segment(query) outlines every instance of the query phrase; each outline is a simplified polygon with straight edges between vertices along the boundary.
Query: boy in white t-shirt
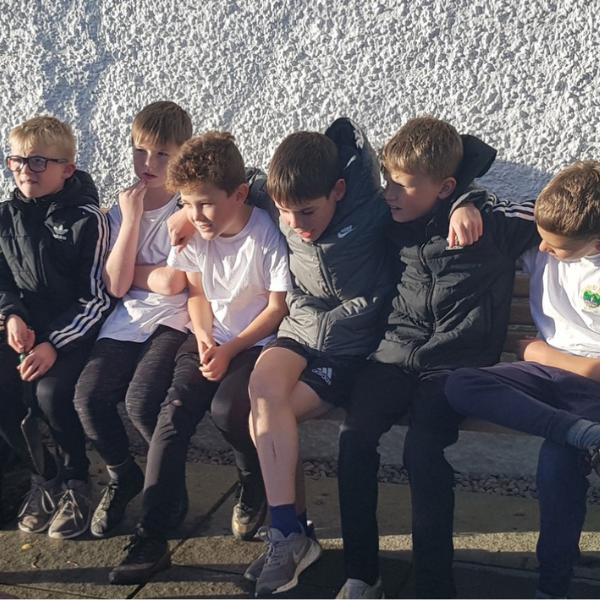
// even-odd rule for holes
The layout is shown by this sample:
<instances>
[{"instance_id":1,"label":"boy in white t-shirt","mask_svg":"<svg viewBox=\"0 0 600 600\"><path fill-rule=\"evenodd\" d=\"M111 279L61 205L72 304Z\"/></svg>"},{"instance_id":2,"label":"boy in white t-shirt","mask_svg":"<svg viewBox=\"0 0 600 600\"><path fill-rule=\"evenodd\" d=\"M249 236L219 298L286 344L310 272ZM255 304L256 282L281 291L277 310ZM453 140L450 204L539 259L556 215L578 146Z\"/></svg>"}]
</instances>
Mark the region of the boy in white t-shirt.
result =
<instances>
[{"instance_id":1,"label":"boy in white t-shirt","mask_svg":"<svg viewBox=\"0 0 600 600\"><path fill-rule=\"evenodd\" d=\"M167 183L170 189L181 190L183 209L198 231L181 254L172 249L168 262L170 266L185 272L189 291L188 307L194 330L178 351L172 385L162 406L148 456L141 520L127 556L109 575L110 583L125 584L146 582L155 572L171 566L166 535L172 526L174 509L185 488L185 459L189 441L207 410L233 449L242 487L241 497L234 515L236 537L249 538L263 522L266 512L264 489L257 453L249 433L250 400L248 394L249 377L263 345L272 339L287 310L285 302L286 292L292 289L285 242L267 212L245 203L248 193L243 160L229 133L210 132L187 142L169 166Z\"/></svg>"},{"instance_id":2,"label":"boy in white t-shirt","mask_svg":"<svg viewBox=\"0 0 600 600\"><path fill-rule=\"evenodd\" d=\"M535 216L542 241L538 249L523 254L525 268L531 275L530 301L532 315L539 331L538 337L524 340L520 349L523 361L479 369L460 369L449 376L445 391L450 405L458 413L483 419L546 438L540 452L537 479L540 507L540 533L537 550L540 567L537 598L566 598L574 565L580 556L579 541L586 514L587 476L593 467L600 475L600 319L600 161L577 162L560 173L544 188L536 203Z\"/></svg>"},{"instance_id":3,"label":"boy in white t-shirt","mask_svg":"<svg viewBox=\"0 0 600 600\"><path fill-rule=\"evenodd\" d=\"M127 503L143 489L144 475L130 453L128 436L117 410L118 403L124 401L130 420L146 441L150 443L160 408L171 382L176 352L186 339L189 316L187 310L187 292L182 274L166 266L170 245L166 220L178 209L179 194L166 190L167 164L193 132L189 114L175 103L163 101L150 104L136 115L132 127L133 163L138 182L122 192L108 215L111 230L110 251L103 274L103 280L111 294L121 300L104 324L76 387L75 404L85 431L106 463L110 478L91 520L91 533L96 537L105 537L121 522Z\"/></svg>"}]
</instances>

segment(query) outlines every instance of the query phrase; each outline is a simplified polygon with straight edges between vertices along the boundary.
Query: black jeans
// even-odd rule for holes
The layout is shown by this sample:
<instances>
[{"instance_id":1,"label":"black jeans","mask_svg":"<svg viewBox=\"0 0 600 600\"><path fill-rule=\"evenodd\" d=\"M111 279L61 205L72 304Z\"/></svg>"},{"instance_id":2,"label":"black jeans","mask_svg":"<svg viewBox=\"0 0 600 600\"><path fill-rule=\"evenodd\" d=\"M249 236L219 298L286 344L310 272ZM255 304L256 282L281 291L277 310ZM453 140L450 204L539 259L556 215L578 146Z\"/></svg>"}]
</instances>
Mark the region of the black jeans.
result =
<instances>
[{"instance_id":1,"label":"black jeans","mask_svg":"<svg viewBox=\"0 0 600 600\"><path fill-rule=\"evenodd\" d=\"M141 526L158 536L165 536L168 530L169 517L185 492L185 461L189 442L206 411L210 410L214 422L233 449L236 463L242 482L262 481L257 452L249 433L250 402L248 392L248 382L255 363L261 351L261 347L253 347L242 352L232 359L225 377L219 382L212 382L205 379L199 369L199 358L196 339L191 333L177 354L175 372L172 385L162 405L148 455L143 500Z\"/></svg>"},{"instance_id":2,"label":"black jeans","mask_svg":"<svg viewBox=\"0 0 600 600\"><path fill-rule=\"evenodd\" d=\"M102 338L94 344L89 359L82 372L75 391L75 405L87 436L91 439L106 464L116 466L126 461L130 455L128 435L116 408L123 400L132 423L148 443L150 443L161 405L172 381L175 357L180 346L186 340L187 334L165 326L160 326L145 342L131 342Z\"/></svg>"},{"instance_id":3,"label":"black jeans","mask_svg":"<svg viewBox=\"0 0 600 600\"><path fill-rule=\"evenodd\" d=\"M409 473L412 500L413 558L418 597L454 597L455 593L452 571L453 547L452 538L454 503L454 473L444 456L444 449L458 439L458 424L462 418L451 410L443 394L444 385L449 372L410 373L393 365L370 362L358 377L340 436L339 473L339 489L346 576L363 580L372 585L378 575L379 534L376 515L378 496L378 471L380 458L377 448L381 435L410 410L410 425L404 449L404 462Z\"/></svg>"},{"instance_id":4,"label":"black jeans","mask_svg":"<svg viewBox=\"0 0 600 600\"><path fill-rule=\"evenodd\" d=\"M32 383L22 382L18 373L19 355L4 343L0 346L0 433L12 448L29 462L29 452L22 434L20 424L26 413L23 397L26 385L32 386L36 404L40 415L47 423L56 444L56 451L63 464L63 476L65 480L74 479L86 480L88 476L89 462L87 458L84 433L73 403L75 385L89 353L92 343L80 347L74 352L59 355L53 367Z\"/></svg>"}]
</instances>

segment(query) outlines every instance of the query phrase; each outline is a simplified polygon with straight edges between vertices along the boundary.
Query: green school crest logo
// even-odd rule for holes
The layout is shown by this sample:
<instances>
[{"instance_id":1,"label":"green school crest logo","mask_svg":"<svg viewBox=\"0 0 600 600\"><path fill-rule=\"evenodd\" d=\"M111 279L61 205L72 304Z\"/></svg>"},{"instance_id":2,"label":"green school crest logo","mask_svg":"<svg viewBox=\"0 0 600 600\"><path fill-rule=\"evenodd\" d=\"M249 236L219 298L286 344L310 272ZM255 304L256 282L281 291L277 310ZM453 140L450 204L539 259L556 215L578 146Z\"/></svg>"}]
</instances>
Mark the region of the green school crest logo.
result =
<instances>
[{"instance_id":1,"label":"green school crest logo","mask_svg":"<svg viewBox=\"0 0 600 600\"><path fill-rule=\"evenodd\" d=\"M583 296L583 300L585 305L590 308L595 309L600 307L600 289L593 287L589 287L584 290Z\"/></svg>"}]
</instances>

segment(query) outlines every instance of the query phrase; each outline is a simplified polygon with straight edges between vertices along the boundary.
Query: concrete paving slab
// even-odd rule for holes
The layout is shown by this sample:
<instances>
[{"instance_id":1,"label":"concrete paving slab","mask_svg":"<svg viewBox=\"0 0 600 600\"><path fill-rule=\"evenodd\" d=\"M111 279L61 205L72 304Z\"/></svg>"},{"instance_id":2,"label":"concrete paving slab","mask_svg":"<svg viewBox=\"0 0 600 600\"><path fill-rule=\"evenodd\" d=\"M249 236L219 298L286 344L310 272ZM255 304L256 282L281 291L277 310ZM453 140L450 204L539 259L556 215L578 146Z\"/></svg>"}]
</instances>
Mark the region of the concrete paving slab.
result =
<instances>
[{"instance_id":1,"label":"concrete paving slab","mask_svg":"<svg viewBox=\"0 0 600 600\"><path fill-rule=\"evenodd\" d=\"M150 583L144 586L134 597L139 598L248 598L253 596L254 586L239 574L233 575L227 572L205 568L198 568L181 566L177 565L165 572L157 574Z\"/></svg>"},{"instance_id":2,"label":"concrete paving slab","mask_svg":"<svg viewBox=\"0 0 600 600\"><path fill-rule=\"evenodd\" d=\"M59 595L87 596L97 598L126 598L135 591L136 586L112 586L107 583L108 573L125 555L123 550L140 513L141 494L129 505L123 525L119 529L121 534L107 539L97 540L88 533L74 540L61 541L52 539L44 534L27 534L18 530L14 522L11 529L1 532L3 549L0 561L0 584L40 588ZM190 510L185 521L176 531L170 544L173 549L206 519L206 515L230 492L235 481L235 473L227 472L216 466L188 462L188 484L190 496ZM108 480L95 453L90 453L92 460L92 476L98 493ZM143 458L139 463L144 466Z\"/></svg>"},{"instance_id":3,"label":"concrete paving slab","mask_svg":"<svg viewBox=\"0 0 600 600\"><path fill-rule=\"evenodd\" d=\"M61 591L58 592L42 588L23 586L16 587L12 586L6 586L0 585L0 599L18 598L21 599L37 599L42 598L51 600L58 599L83 598L83 596L69 595Z\"/></svg>"}]
</instances>

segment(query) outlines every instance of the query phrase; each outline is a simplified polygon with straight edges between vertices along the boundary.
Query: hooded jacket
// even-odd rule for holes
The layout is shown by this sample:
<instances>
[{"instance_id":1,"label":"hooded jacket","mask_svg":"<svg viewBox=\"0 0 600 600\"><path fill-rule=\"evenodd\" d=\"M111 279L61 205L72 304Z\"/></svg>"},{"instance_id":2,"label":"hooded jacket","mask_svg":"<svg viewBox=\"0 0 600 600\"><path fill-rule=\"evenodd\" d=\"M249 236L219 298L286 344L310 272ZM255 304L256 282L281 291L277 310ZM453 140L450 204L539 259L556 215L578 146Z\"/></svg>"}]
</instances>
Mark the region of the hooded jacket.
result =
<instances>
[{"instance_id":1,"label":"hooded jacket","mask_svg":"<svg viewBox=\"0 0 600 600\"><path fill-rule=\"evenodd\" d=\"M515 260L525 250L539 243L533 212L534 201L518 204L501 202L483 190L467 190L473 179L486 173L495 158L496 151L473 136L463 136L463 160L456 175L457 186L450 200L440 201L431 213L411 223L394 223L390 229L390 243L397 267L397 286L385 336L370 358L379 362L393 364L414 372L465 367L489 366L498 362L506 336L515 272ZM480 208L483 222L483 236L469 247L448 249L447 240L451 210L465 201L472 201Z\"/></svg>"},{"instance_id":2,"label":"hooded jacket","mask_svg":"<svg viewBox=\"0 0 600 600\"><path fill-rule=\"evenodd\" d=\"M26 199L16 188L8 201L0 203L0 315L6 319L12 314L18 315L35 331L36 343L50 342L60 354L75 350L82 342L95 339L101 325L113 305L102 281L102 271L109 245L109 231L106 217L99 207L97 190L90 176L83 171L76 171L65 183L64 188L57 193L37 199Z\"/></svg>"},{"instance_id":3,"label":"hooded jacket","mask_svg":"<svg viewBox=\"0 0 600 600\"><path fill-rule=\"evenodd\" d=\"M280 227L287 240L290 253L290 267L296 288L286 296L289 312L279 328L279 336L293 338L313 354L365 356L370 352L381 333L380 325L381 313L392 286L389 257L386 252L385 233L391 222L390 212L380 192L380 176L377 159L364 134L350 119L342 118L335 121L324 133L336 143L343 167L342 176L346 182L346 193L336 206L334 217L322 235L314 243L307 243L280 219Z\"/></svg>"}]
</instances>

